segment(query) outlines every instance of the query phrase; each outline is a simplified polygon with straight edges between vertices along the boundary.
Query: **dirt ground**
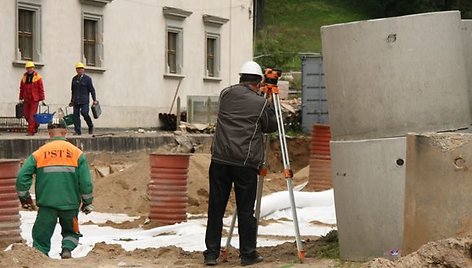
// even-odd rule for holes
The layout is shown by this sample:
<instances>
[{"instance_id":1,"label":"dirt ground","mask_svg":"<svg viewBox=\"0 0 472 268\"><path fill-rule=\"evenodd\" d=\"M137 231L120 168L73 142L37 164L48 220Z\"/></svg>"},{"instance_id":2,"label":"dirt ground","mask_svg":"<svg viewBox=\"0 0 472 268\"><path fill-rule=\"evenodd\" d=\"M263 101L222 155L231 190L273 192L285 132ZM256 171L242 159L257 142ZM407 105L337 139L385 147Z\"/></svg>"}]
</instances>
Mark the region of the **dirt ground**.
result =
<instances>
[{"instance_id":1,"label":"dirt ground","mask_svg":"<svg viewBox=\"0 0 472 268\"><path fill-rule=\"evenodd\" d=\"M33 248L29 247L24 244L14 244L11 251L0 252L0 267L16 267L26 268L41 267L50 267L54 268L65 267L101 267L99 268L111 267L204 267L202 253L200 252L186 252L179 248L173 246L154 249L150 248L144 249L139 249L129 252L125 251L119 245L111 244L98 243L86 257L66 260L61 260L51 259L45 256ZM308 256L301 265L293 253L293 243L286 243L275 247L263 247L258 249L261 254L265 256L265 261L252 267L270 268L280 267L359 267L359 264L343 264L336 260L328 259L319 259ZM229 262L219 263L216 267L240 267L236 249L229 250ZM304 244L308 252L314 252L321 244L315 241L308 241Z\"/></svg>"},{"instance_id":2,"label":"dirt ground","mask_svg":"<svg viewBox=\"0 0 472 268\"><path fill-rule=\"evenodd\" d=\"M139 153L116 154L102 153L86 153L90 165L94 182L95 210L99 212L116 213L126 213L140 218L132 222L117 223L109 222L101 225L124 229L140 227L151 228L158 224L145 224L149 208L148 204L147 187L150 177L149 153ZM96 245L86 257L69 260L56 260L50 259L24 244L14 244L12 251L0 252L0 267L154 267L203 267L203 261L202 252L186 252L176 247L170 247L139 249L128 253L118 245L112 245L101 243ZM316 238L305 238L306 259L303 264L298 263L295 243L287 243L273 247L261 247L257 249L266 260L256 267L308 267L339 267L339 261L335 260L315 258L314 254L317 247L326 243ZM208 198L208 169L211 155L207 154L193 154L190 158L190 163L188 175L188 212L201 218L207 212ZM293 172L298 172L294 177L294 186L308 181L308 161L309 139L292 139L288 141ZM280 153L276 141L268 158L270 171L265 180L263 191L266 194L287 189L286 182L281 172L283 168L280 162ZM225 267L239 266L239 258L237 249L230 249L229 254L229 261L218 265ZM228 215L232 213L234 206L234 196L232 196L227 209ZM304 190L310 190L307 186Z\"/></svg>"},{"instance_id":3,"label":"dirt ground","mask_svg":"<svg viewBox=\"0 0 472 268\"><path fill-rule=\"evenodd\" d=\"M136 221L120 223L109 222L100 225L124 229L140 227L151 228L157 225L147 223L148 199L146 192L149 179L149 154L144 152L123 154L89 153L87 155L94 181L95 211L113 213L124 213L135 216L140 216ZM366 263L346 262L320 257L320 251L333 244L325 238L305 238L304 245L306 257L303 263L299 263L296 253L296 246L294 242L271 247L259 247L258 252L266 259L253 267L355 267L378 268L403 267L472 267L472 237L454 238L428 243L412 254L394 261L378 258ZM20 268L35 267L198 267L204 267L202 252L188 252L174 246L155 248L138 249L128 252L119 245L115 244L98 243L87 256L69 260L57 260L48 258L34 249L18 242L8 251L0 251L0 267ZM190 158L188 177L188 212L200 218L207 212L208 189L208 169L210 161L210 154L193 154ZM293 139L288 141L291 162L294 173L294 186L307 182L308 176L309 139ZM286 190L286 183L281 173L280 154L277 142L271 145L272 151L269 155L268 164L270 172L266 178L263 190L264 194ZM219 263L217 267L239 267L238 250L230 248L228 262ZM231 197L227 211L228 216L234 210L234 197ZM309 184L302 190L311 191ZM268 223L262 220L261 224Z\"/></svg>"},{"instance_id":4,"label":"dirt ground","mask_svg":"<svg viewBox=\"0 0 472 268\"><path fill-rule=\"evenodd\" d=\"M145 216L148 212L147 185L150 179L149 175L150 171L149 154L143 152L139 153L118 154L96 153L88 153L87 157L91 166L91 172L94 179L94 203L96 211L114 213L124 213L136 216ZM192 214L203 214L207 212L208 190L208 170L211 154L191 154L188 175L188 212ZM288 140L291 165L295 175L293 180L295 186L308 180L308 166L309 154L309 139L303 138ZM264 195L270 193L287 189L286 182L281 172L283 168L280 162L280 154L277 143L273 143L268 159L268 167L270 171L264 182ZM111 174L104 177L100 176L98 170L108 169ZM233 211L233 202L228 202L228 211ZM309 185L303 190L310 191ZM123 196L128 197L123 200Z\"/></svg>"},{"instance_id":5,"label":"dirt ground","mask_svg":"<svg viewBox=\"0 0 472 268\"><path fill-rule=\"evenodd\" d=\"M419 268L436 267L461 268L466 267L472 267L472 253L471 249L472 243L472 237L460 237L458 238L451 238L427 243L418 250L406 256L394 261L378 258L371 261L364 265L365 268L388 268L395 267L404 268L415 267Z\"/></svg>"}]
</instances>

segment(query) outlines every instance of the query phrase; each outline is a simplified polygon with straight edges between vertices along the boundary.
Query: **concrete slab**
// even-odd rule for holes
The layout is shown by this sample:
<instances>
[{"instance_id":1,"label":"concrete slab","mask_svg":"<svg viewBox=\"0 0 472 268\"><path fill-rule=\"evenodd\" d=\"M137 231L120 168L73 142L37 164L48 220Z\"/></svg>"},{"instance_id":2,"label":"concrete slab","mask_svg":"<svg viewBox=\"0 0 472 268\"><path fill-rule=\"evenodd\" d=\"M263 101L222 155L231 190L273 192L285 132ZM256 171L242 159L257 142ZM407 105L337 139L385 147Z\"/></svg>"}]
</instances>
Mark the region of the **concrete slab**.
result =
<instances>
[{"instance_id":1,"label":"concrete slab","mask_svg":"<svg viewBox=\"0 0 472 268\"><path fill-rule=\"evenodd\" d=\"M330 125L334 140L351 140L403 136L410 132L419 132L449 130L465 128L471 123L467 87L467 77L463 52L460 11L448 11L372 20L326 26L321 27L324 67L326 80Z\"/></svg>"},{"instance_id":2,"label":"concrete slab","mask_svg":"<svg viewBox=\"0 0 472 268\"><path fill-rule=\"evenodd\" d=\"M407 158L408 164L406 168L404 237L403 250L404 255L413 252L426 242L472 233L472 134L447 133L418 135L412 134L407 136Z\"/></svg>"},{"instance_id":3,"label":"concrete slab","mask_svg":"<svg viewBox=\"0 0 472 268\"><path fill-rule=\"evenodd\" d=\"M461 30L463 42L464 57L465 61L466 70L466 74L471 74L472 72L472 20L468 19L470 20L462 20L462 25ZM471 114L472 112L472 75L467 75L468 88L469 100L469 105L471 109Z\"/></svg>"},{"instance_id":4,"label":"concrete slab","mask_svg":"<svg viewBox=\"0 0 472 268\"><path fill-rule=\"evenodd\" d=\"M69 141L86 152L117 152L152 151L166 144L173 144L177 145L176 136L180 136L170 132L155 131L142 133L135 133L134 131L101 129L103 130L97 130L95 135L84 135L80 136L68 135L66 137ZM36 136L27 136L23 133L0 133L0 158L25 158L30 154L48 141L49 137L45 130L41 130ZM185 134L190 142L194 145L196 152L209 152L213 135L209 134Z\"/></svg>"},{"instance_id":5,"label":"concrete slab","mask_svg":"<svg viewBox=\"0 0 472 268\"><path fill-rule=\"evenodd\" d=\"M406 137L382 139L351 141L331 141L332 168L337 224L341 258L345 260L363 261L373 257L388 257L389 252L398 250L402 247L405 166L406 146Z\"/></svg>"},{"instance_id":6,"label":"concrete slab","mask_svg":"<svg viewBox=\"0 0 472 268\"><path fill-rule=\"evenodd\" d=\"M111 174L111 170L110 166L95 166L95 169L99 176L100 177L105 177Z\"/></svg>"}]
</instances>

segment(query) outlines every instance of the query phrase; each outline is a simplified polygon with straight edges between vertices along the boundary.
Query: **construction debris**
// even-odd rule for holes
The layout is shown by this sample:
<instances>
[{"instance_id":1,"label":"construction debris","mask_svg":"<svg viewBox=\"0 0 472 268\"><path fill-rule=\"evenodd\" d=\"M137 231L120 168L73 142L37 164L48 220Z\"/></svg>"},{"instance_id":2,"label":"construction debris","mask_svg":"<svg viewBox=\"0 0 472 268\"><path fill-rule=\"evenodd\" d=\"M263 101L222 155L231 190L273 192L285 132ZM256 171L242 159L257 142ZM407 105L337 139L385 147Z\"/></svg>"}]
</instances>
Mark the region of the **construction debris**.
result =
<instances>
[{"instance_id":1,"label":"construction debris","mask_svg":"<svg viewBox=\"0 0 472 268\"><path fill-rule=\"evenodd\" d=\"M280 101L283 118L284 124L286 130L298 130L301 126L301 105L302 103L301 98L293 98L295 99L282 100Z\"/></svg>"},{"instance_id":2,"label":"construction debris","mask_svg":"<svg viewBox=\"0 0 472 268\"><path fill-rule=\"evenodd\" d=\"M181 122L179 128L182 133L198 133L211 134L215 132L215 124L209 124L193 123Z\"/></svg>"},{"instance_id":3,"label":"construction debris","mask_svg":"<svg viewBox=\"0 0 472 268\"><path fill-rule=\"evenodd\" d=\"M300 127L301 123L301 98L294 98L296 99L282 100L280 102L283 116L284 124L287 130L291 129L296 130ZM179 133L198 133L211 134L215 132L216 124L210 123L211 124L191 123L181 121L179 127Z\"/></svg>"},{"instance_id":4,"label":"construction debris","mask_svg":"<svg viewBox=\"0 0 472 268\"><path fill-rule=\"evenodd\" d=\"M111 170L110 166L95 166L95 169L97 173L100 177L105 177L111 174L112 173Z\"/></svg>"}]
</instances>

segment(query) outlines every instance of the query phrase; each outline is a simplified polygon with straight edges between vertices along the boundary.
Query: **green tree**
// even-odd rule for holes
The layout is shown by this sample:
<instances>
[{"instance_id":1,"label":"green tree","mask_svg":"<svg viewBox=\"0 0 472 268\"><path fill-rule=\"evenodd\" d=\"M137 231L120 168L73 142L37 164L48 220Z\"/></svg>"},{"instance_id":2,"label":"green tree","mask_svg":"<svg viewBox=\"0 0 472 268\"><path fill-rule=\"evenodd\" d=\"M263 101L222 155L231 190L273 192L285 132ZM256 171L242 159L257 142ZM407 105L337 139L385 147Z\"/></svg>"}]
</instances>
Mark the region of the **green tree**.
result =
<instances>
[{"instance_id":1,"label":"green tree","mask_svg":"<svg viewBox=\"0 0 472 268\"><path fill-rule=\"evenodd\" d=\"M273 32L269 26L257 33L257 38L255 52L256 50L255 61L265 68L269 67L274 68L285 69L291 62L293 58L298 54L289 50L292 46L287 45L287 42Z\"/></svg>"}]
</instances>

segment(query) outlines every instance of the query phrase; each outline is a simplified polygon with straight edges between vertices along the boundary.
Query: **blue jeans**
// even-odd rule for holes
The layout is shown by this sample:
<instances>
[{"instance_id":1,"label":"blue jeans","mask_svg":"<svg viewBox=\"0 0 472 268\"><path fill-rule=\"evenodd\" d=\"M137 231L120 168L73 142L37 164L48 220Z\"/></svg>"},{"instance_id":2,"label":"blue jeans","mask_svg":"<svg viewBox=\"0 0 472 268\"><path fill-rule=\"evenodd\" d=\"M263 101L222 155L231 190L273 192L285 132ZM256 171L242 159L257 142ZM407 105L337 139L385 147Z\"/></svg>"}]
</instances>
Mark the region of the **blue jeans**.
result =
<instances>
[{"instance_id":1,"label":"blue jeans","mask_svg":"<svg viewBox=\"0 0 472 268\"><path fill-rule=\"evenodd\" d=\"M87 125L89 129L93 129L93 123L91 118L89 115L89 103L84 103L86 104L74 104L73 108L74 128L76 134L81 135L81 122L80 115L82 115L87 124Z\"/></svg>"}]
</instances>

